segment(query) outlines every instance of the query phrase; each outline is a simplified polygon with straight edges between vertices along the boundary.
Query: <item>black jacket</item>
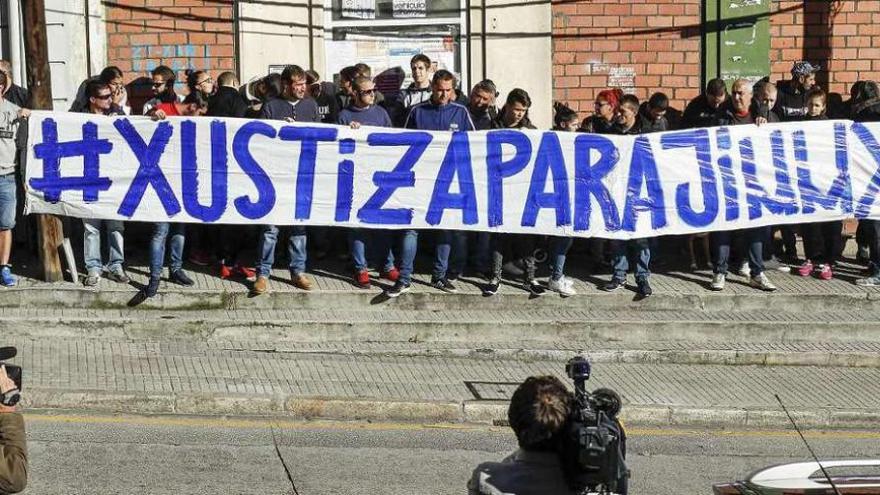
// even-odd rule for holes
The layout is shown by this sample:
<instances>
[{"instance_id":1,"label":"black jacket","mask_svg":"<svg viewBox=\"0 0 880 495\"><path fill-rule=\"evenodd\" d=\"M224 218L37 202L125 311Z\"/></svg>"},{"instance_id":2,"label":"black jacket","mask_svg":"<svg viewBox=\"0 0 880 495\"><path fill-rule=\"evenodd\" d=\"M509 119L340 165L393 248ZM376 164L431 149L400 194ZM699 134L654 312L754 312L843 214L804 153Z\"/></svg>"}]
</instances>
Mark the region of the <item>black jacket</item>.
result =
<instances>
[{"instance_id":1,"label":"black jacket","mask_svg":"<svg viewBox=\"0 0 880 495\"><path fill-rule=\"evenodd\" d=\"M609 122L597 115L593 115L583 120L580 130L582 132L601 134L619 134L620 132L615 121Z\"/></svg>"},{"instance_id":2,"label":"black jacket","mask_svg":"<svg viewBox=\"0 0 880 495\"><path fill-rule=\"evenodd\" d=\"M689 102L684 111L680 127L683 129L713 127L718 125L718 113L722 110L711 107L704 95L700 95Z\"/></svg>"},{"instance_id":3,"label":"black jacket","mask_svg":"<svg viewBox=\"0 0 880 495\"><path fill-rule=\"evenodd\" d=\"M229 117L233 117L242 118L246 116L248 108L247 104L239 91L231 87L221 86L213 96L209 99L208 116Z\"/></svg>"},{"instance_id":4,"label":"black jacket","mask_svg":"<svg viewBox=\"0 0 880 495\"><path fill-rule=\"evenodd\" d=\"M778 96L776 105L774 110L783 121L792 121L802 119L806 113L806 92L800 89L796 81L783 81L778 84Z\"/></svg>"}]
</instances>

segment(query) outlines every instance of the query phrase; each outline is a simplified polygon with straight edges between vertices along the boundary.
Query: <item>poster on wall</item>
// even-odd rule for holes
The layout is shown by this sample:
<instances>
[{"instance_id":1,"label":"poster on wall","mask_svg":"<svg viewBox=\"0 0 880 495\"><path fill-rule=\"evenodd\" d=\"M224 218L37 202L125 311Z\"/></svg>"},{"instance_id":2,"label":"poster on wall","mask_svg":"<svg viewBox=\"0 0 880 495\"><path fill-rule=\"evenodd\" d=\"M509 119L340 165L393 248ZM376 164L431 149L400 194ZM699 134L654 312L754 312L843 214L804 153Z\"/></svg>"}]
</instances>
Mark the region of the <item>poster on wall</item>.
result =
<instances>
[{"instance_id":1,"label":"poster on wall","mask_svg":"<svg viewBox=\"0 0 880 495\"><path fill-rule=\"evenodd\" d=\"M427 9L426 0L393 0L393 18L423 18L427 16Z\"/></svg>"},{"instance_id":2,"label":"poster on wall","mask_svg":"<svg viewBox=\"0 0 880 495\"><path fill-rule=\"evenodd\" d=\"M341 0L341 15L343 18L362 19L375 19L376 15L376 4L375 0Z\"/></svg>"},{"instance_id":3,"label":"poster on wall","mask_svg":"<svg viewBox=\"0 0 880 495\"><path fill-rule=\"evenodd\" d=\"M371 67L374 77L390 69L400 68L405 75L402 87L411 83L410 61L413 56L420 53L427 55L432 61L432 70L445 69L455 73L459 46L449 33L437 33L437 37L406 37L406 31L400 29L398 37L385 37L378 33L374 34L351 33L355 30L351 27L344 40L328 40L326 47L327 53L333 53L334 57L328 57L326 70L327 74L335 74L345 67L360 62L365 63ZM445 26L437 26L441 29Z\"/></svg>"}]
</instances>

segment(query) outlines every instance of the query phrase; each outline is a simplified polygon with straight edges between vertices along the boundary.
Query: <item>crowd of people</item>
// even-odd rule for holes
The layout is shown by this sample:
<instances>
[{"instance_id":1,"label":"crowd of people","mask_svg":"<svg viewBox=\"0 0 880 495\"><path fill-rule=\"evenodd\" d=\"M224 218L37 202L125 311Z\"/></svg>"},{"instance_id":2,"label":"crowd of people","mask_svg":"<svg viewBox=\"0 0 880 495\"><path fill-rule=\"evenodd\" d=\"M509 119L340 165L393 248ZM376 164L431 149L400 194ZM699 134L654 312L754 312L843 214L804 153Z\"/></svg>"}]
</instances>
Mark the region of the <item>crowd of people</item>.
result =
<instances>
[{"instance_id":1,"label":"crowd of people","mask_svg":"<svg viewBox=\"0 0 880 495\"><path fill-rule=\"evenodd\" d=\"M318 73L294 65L242 85L234 73L224 72L214 80L207 71L187 71L185 84L178 84L174 70L162 65L151 71L152 97L141 105L141 113L157 120L172 116L220 116L360 126L394 127L438 131L467 131L497 129L535 129L528 115L532 102L526 90L514 88L496 105L500 92L492 80L479 81L465 94L453 73L436 67L421 53L410 60L412 83L401 89L374 78L368 65L359 64L342 69L335 82L323 81ZM859 121L880 120L880 90L874 81L855 83L847 103L816 86L818 67L799 61L792 69L792 79L780 82L737 80L729 87L721 78L709 81L704 91L681 112L671 108L668 96L658 91L645 101L614 87L598 92L593 113L584 118L564 103L554 103L554 131L630 135L685 129L844 117ZM600 288L612 292L626 287L627 274L632 268L639 297L651 296L650 275L652 258L665 252L689 253L692 268L699 266L694 245L702 243L712 269L711 290L724 290L729 270L742 275L756 288L768 292L777 289L766 274L768 260L791 268L796 275L831 280L843 246L842 221L793 226L759 227L680 238L667 237L624 241L587 239L586 259L592 266L610 268L612 278ZM499 292L505 264L512 262L521 270L523 288L536 296L550 290L566 297L576 293L573 281L565 275L565 261L575 240L565 237L434 230L432 287L445 292L457 292L456 281L469 265L483 278L482 291L487 297ZM250 280L255 295L267 292L281 228L273 225L185 226L181 223L153 224L149 252L150 279L143 291L148 298L156 295L167 255L170 280L185 287L195 284L184 269L185 239L190 238L189 260L200 265L216 264L221 278L242 277ZM307 239L321 259L330 246L347 244L344 256L351 261L353 284L362 289L371 288L370 266L377 268L380 277L392 282L385 294L394 298L410 289L420 233L413 229L393 230L292 227L284 229L291 282L298 288L309 291L314 285L307 273ZM22 142L16 139L17 128L27 116L26 91L13 84L8 63L0 61L0 78L5 98L0 114L0 285L16 284L9 261L16 197L14 174ZM118 283L128 283L124 252L125 222L114 220L83 219L84 285L97 286L103 277ZM110 116L132 113L122 71L110 66L83 83L70 111ZM880 229L873 220L861 220L858 233L859 255L868 264L868 275L855 281L862 286L880 286ZM551 275L546 285L537 280L537 253L546 252ZM248 248L257 248L253 266L241 257ZM797 235L803 238L805 256L798 257ZM106 261L101 257L102 234L109 248ZM776 231L781 231L782 242L776 249Z\"/></svg>"}]
</instances>

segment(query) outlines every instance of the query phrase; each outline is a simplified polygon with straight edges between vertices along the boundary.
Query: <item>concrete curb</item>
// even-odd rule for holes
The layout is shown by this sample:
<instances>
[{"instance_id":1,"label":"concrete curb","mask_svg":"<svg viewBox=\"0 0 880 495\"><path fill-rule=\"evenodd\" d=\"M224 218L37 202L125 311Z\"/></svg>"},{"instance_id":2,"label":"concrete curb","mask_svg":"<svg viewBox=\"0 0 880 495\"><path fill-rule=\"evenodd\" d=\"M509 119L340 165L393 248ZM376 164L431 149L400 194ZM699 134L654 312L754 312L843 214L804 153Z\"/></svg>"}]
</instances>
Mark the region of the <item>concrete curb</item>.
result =
<instances>
[{"instance_id":1,"label":"concrete curb","mask_svg":"<svg viewBox=\"0 0 880 495\"><path fill-rule=\"evenodd\" d=\"M131 414L158 414L232 416L281 416L293 419L433 423L478 423L506 425L508 403L504 401L475 401L453 402L404 401L337 398L189 394L161 395L40 389L28 391L22 405L23 410L71 410ZM791 423L781 410L734 408L708 408L655 405L626 405L621 416L627 425L664 425L694 427L730 427L789 428ZM880 427L880 412L868 410L825 409L791 410L800 428L859 429Z\"/></svg>"},{"instance_id":2,"label":"concrete curb","mask_svg":"<svg viewBox=\"0 0 880 495\"><path fill-rule=\"evenodd\" d=\"M386 307L409 310L463 310L502 309L506 307L521 307L525 304L538 304L545 308L591 307L597 309L677 310L744 311L767 310L769 302L775 310L784 312L876 310L880 301L880 291L868 289L847 293L794 293L778 292L771 295L755 290L741 293L704 291L684 293L658 291L649 299L637 301L630 291L611 293L591 292L564 298L552 294L533 300L523 291L513 289L490 298L482 297L477 291L449 294L431 290L412 292L400 298L388 299L378 290L317 290L312 292L280 290L254 297L243 286L236 290L195 288L183 289L179 288L163 289L156 297L146 300L137 298L138 291L133 287L118 288L105 286L97 289L79 287L68 284L44 285L0 290L0 307L23 307L124 309L135 305L141 309L172 310L251 309L282 309L294 307L304 309L320 309L335 307L380 311Z\"/></svg>"},{"instance_id":3,"label":"concrete curb","mask_svg":"<svg viewBox=\"0 0 880 495\"><path fill-rule=\"evenodd\" d=\"M179 318L158 313L155 318L143 318L17 317L0 318L0 335L18 338L73 338L150 341L163 340L192 340L202 342L222 342L237 341L281 343L288 342L476 342L483 343L521 341L525 347L536 343L576 341L593 342L601 349L601 342L618 342L636 346L645 342L680 341L694 342L771 342L775 343L808 342L848 343L853 342L880 342L880 322L868 321L835 322L821 321L744 321L714 320L703 321L675 320L671 313L669 320L636 321L584 320L554 321L510 321L502 324L490 321L368 321L302 321L280 320L230 321L222 312L201 318ZM793 357L781 355L752 356L729 354L710 358L724 363L759 364L782 364L775 361L790 362ZM813 356L803 364L831 364L832 356ZM867 362L876 361L867 355Z\"/></svg>"}]
</instances>

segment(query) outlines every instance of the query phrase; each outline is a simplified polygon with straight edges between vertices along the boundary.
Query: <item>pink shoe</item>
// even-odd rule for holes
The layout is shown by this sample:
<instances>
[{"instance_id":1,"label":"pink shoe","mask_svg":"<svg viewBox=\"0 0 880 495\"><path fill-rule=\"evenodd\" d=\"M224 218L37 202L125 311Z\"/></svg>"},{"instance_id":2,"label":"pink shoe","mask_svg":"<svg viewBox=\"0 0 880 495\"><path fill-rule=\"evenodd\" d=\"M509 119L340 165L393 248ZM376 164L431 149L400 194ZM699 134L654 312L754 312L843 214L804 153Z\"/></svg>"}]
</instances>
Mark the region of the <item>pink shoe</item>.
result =
<instances>
[{"instance_id":1,"label":"pink shoe","mask_svg":"<svg viewBox=\"0 0 880 495\"><path fill-rule=\"evenodd\" d=\"M817 277L822 280L831 280L833 276L832 270L831 266L827 264L824 264L819 266Z\"/></svg>"},{"instance_id":2,"label":"pink shoe","mask_svg":"<svg viewBox=\"0 0 880 495\"><path fill-rule=\"evenodd\" d=\"M810 260L806 260L799 268L798 266L797 272L801 277L806 277L810 276L814 269L814 265L812 264Z\"/></svg>"}]
</instances>

